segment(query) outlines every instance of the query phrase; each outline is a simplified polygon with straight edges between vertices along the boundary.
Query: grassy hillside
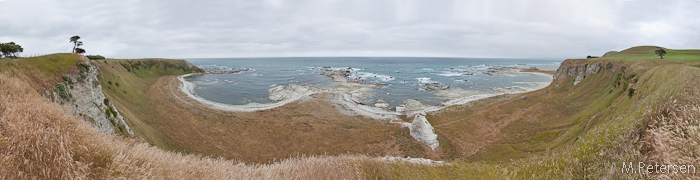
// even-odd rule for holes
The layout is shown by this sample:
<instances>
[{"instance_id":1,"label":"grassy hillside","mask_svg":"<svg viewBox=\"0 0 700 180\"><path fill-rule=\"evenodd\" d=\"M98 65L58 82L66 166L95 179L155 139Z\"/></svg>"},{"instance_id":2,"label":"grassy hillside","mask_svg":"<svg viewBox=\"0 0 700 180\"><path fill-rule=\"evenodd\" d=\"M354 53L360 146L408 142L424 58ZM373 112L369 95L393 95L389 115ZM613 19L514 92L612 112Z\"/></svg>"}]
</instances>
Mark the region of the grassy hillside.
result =
<instances>
[{"instance_id":1,"label":"grassy hillside","mask_svg":"<svg viewBox=\"0 0 700 180\"><path fill-rule=\"evenodd\" d=\"M30 82L30 86L37 91L43 91L43 88L52 89L58 83L64 82L60 75L67 74L79 74L77 63L86 61L86 58L75 54L67 53L62 53L60 54L53 54L44 56L28 58L8 59L0 59L0 72L10 76L19 76L26 81Z\"/></svg>"},{"instance_id":2,"label":"grassy hillside","mask_svg":"<svg viewBox=\"0 0 700 180\"><path fill-rule=\"evenodd\" d=\"M630 48L622 51L618 53L612 53L609 58L628 59L660 59L660 57L653 52L663 47L651 46L638 46L636 47ZM700 50L690 49L686 50L680 49L669 49L663 48L667 53L664 57L664 59L682 62L691 62L700 61Z\"/></svg>"},{"instance_id":3,"label":"grassy hillside","mask_svg":"<svg viewBox=\"0 0 700 180\"><path fill-rule=\"evenodd\" d=\"M552 84L545 89L523 94L498 96L459 106L454 106L427 116L439 136L440 148L433 152L413 140L405 129L360 117L350 117L339 114L327 100L302 101L271 110L249 113L220 112L200 107L177 91L177 80L172 76L199 70L188 66L184 61L147 59L143 60L106 60L97 62L102 74L103 90L127 120L137 136L158 147L101 134L64 109L40 96L43 91L38 85L59 82L62 73L76 73L75 64L82 59L70 54L61 60L61 54L42 57L34 63L26 60L0 60L0 165L0 179L59 178L138 179L142 178L229 179L269 178L336 179L340 178L363 179L501 179L505 178L528 179L619 179L630 178L675 179L698 178L700 174L655 174L625 173L621 171L622 162L700 165L700 87L700 63L692 53L685 53L687 61L648 59L627 59L616 57L568 60L562 63ZM386 155L423 157L447 161L453 165L437 166L381 161L367 156ZM296 153L338 155L351 154L331 157L293 158L266 165L233 165L241 161L267 163L272 159L288 158ZM232 158L237 160L209 159L200 156ZM166 152L161 149L185 152L189 155Z\"/></svg>"},{"instance_id":4,"label":"grassy hillside","mask_svg":"<svg viewBox=\"0 0 700 180\"><path fill-rule=\"evenodd\" d=\"M172 145L176 142L169 142L167 137L147 123L147 120L158 118L151 115L150 109L152 105L148 100L149 96L148 88L152 84L161 76L174 75L180 75L195 72L201 72L201 69L194 67L190 67L186 61L182 60L150 59L140 59L136 60L98 60L94 61L101 71L100 82L103 88L103 91L110 101L114 103L134 132L136 136L145 139L146 141L165 149L173 150Z\"/></svg>"}]
</instances>

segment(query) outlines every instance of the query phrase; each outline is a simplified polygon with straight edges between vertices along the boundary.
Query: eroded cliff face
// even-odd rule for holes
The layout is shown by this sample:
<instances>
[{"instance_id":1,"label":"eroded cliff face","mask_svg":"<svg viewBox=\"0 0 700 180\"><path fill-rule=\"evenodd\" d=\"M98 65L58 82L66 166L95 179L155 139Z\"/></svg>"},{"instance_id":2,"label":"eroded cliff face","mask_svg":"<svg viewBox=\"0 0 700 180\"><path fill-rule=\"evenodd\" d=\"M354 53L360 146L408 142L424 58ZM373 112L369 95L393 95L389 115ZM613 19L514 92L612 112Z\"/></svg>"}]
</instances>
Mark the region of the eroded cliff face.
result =
<instances>
[{"instance_id":1,"label":"eroded cliff face","mask_svg":"<svg viewBox=\"0 0 700 180\"><path fill-rule=\"evenodd\" d=\"M91 123L93 127L104 133L111 134L124 134L133 135L133 132L116 108L106 97L103 93L101 85L97 77L100 73L99 69L83 56L80 57L86 62L79 62L77 66L80 72L78 75L67 74L63 75L63 79L67 82L62 83L64 88L61 91L58 87L53 91L53 101L60 104L64 107L70 109L76 115L80 117L84 120ZM61 96L62 91L66 92Z\"/></svg>"},{"instance_id":2,"label":"eroded cliff face","mask_svg":"<svg viewBox=\"0 0 700 180\"><path fill-rule=\"evenodd\" d=\"M563 62L562 62L553 78L555 81L560 80L567 79L571 77L576 77L572 85L576 85L586 77L598 73L603 67L603 62L593 62L583 63L582 60L568 60Z\"/></svg>"}]
</instances>

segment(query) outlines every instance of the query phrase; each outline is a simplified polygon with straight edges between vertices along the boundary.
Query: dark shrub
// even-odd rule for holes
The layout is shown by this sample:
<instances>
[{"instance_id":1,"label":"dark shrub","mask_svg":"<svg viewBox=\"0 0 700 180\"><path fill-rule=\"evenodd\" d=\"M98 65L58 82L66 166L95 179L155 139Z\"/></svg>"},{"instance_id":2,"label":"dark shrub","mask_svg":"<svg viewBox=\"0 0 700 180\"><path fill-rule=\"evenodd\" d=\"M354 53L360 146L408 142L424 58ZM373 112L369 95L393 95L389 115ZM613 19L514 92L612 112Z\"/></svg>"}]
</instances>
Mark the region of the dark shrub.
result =
<instances>
[{"instance_id":1,"label":"dark shrub","mask_svg":"<svg viewBox=\"0 0 700 180\"><path fill-rule=\"evenodd\" d=\"M60 83L59 82L56 86L56 92L58 92L59 96L63 98L68 98L69 96L69 95L66 88L64 84Z\"/></svg>"},{"instance_id":2,"label":"dark shrub","mask_svg":"<svg viewBox=\"0 0 700 180\"><path fill-rule=\"evenodd\" d=\"M99 60L106 59L104 56L98 55L86 55L87 58L91 60Z\"/></svg>"}]
</instances>

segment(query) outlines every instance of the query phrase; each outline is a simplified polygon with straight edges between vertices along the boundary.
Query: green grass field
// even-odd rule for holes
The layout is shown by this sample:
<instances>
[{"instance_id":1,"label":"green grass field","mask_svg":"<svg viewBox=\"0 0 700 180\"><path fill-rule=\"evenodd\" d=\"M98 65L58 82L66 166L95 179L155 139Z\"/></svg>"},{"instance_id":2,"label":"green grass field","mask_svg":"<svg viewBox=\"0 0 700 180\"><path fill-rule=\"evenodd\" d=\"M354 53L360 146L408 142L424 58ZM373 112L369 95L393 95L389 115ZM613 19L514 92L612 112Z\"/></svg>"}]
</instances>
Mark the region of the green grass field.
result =
<instances>
[{"instance_id":1,"label":"green grass field","mask_svg":"<svg viewBox=\"0 0 700 180\"><path fill-rule=\"evenodd\" d=\"M667 53L663 58L667 60L670 60L682 62L691 62L700 61L700 50L688 49L689 50L673 49L664 49ZM646 47L638 48L639 50L631 48L622 52L618 53L614 56L608 58L625 59L660 59L660 56L655 54L649 55L633 55L636 54L647 54L652 53L659 48ZM625 55L629 53L631 55Z\"/></svg>"},{"instance_id":2,"label":"green grass field","mask_svg":"<svg viewBox=\"0 0 700 180\"><path fill-rule=\"evenodd\" d=\"M60 54L53 54L44 56L28 58L8 59L0 59L0 71L15 71L32 72L39 73L36 77L47 78L53 78L57 75L70 71L72 66L81 60L72 54L66 53L62 53Z\"/></svg>"}]
</instances>

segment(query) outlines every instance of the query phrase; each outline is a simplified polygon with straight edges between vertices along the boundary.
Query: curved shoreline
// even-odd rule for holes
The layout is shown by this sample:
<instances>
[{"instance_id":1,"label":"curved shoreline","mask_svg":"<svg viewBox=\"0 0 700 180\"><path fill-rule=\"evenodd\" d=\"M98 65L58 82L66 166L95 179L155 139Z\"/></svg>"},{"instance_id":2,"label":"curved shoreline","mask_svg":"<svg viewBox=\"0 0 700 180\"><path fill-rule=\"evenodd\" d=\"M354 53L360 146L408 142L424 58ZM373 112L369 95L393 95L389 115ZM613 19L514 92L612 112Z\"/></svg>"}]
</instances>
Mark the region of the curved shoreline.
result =
<instances>
[{"instance_id":1,"label":"curved shoreline","mask_svg":"<svg viewBox=\"0 0 700 180\"><path fill-rule=\"evenodd\" d=\"M373 119L394 119L401 115L411 115L415 112L401 112L388 110L358 103L353 100L351 92L347 90L338 90L346 88L336 88L331 90L327 89L322 89L299 95L288 98L281 101L269 104L243 105L230 105L211 101L198 96L194 92L194 84L183 79L188 76L203 74L201 73L193 73L179 76L176 78L182 83L178 88L190 98L197 101L210 108L224 111L251 112L276 108L312 95L319 93L332 93L338 95L331 99L333 103L343 107L354 114L369 117ZM475 94L456 98L447 101L438 106L429 106L422 108L422 112L433 112L455 105L462 105L473 101L506 94L516 94L525 93L542 89L548 86L552 83L544 83L534 88L521 88L521 90L515 90L503 92ZM534 72L517 72L519 73L540 75L554 77L550 74ZM362 85L350 83L342 83L348 86L362 86Z\"/></svg>"},{"instance_id":2,"label":"curved shoreline","mask_svg":"<svg viewBox=\"0 0 700 180\"><path fill-rule=\"evenodd\" d=\"M201 73L192 73L179 76L176 78L182 83L178 88L190 98L195 100L205 105L210 108L218 110L227 111L251 112L270 109L282 106L288 103L293 102L305 97L313 95L313 94L325 92L326 91L320 91L303 94L304 95L294 97L277 102L269 104L243 105L232 105L221 103L211 101L198 96L194 92L194 84L183 79L188 76L203 74Z\"/></svg>"}]
</instances>

